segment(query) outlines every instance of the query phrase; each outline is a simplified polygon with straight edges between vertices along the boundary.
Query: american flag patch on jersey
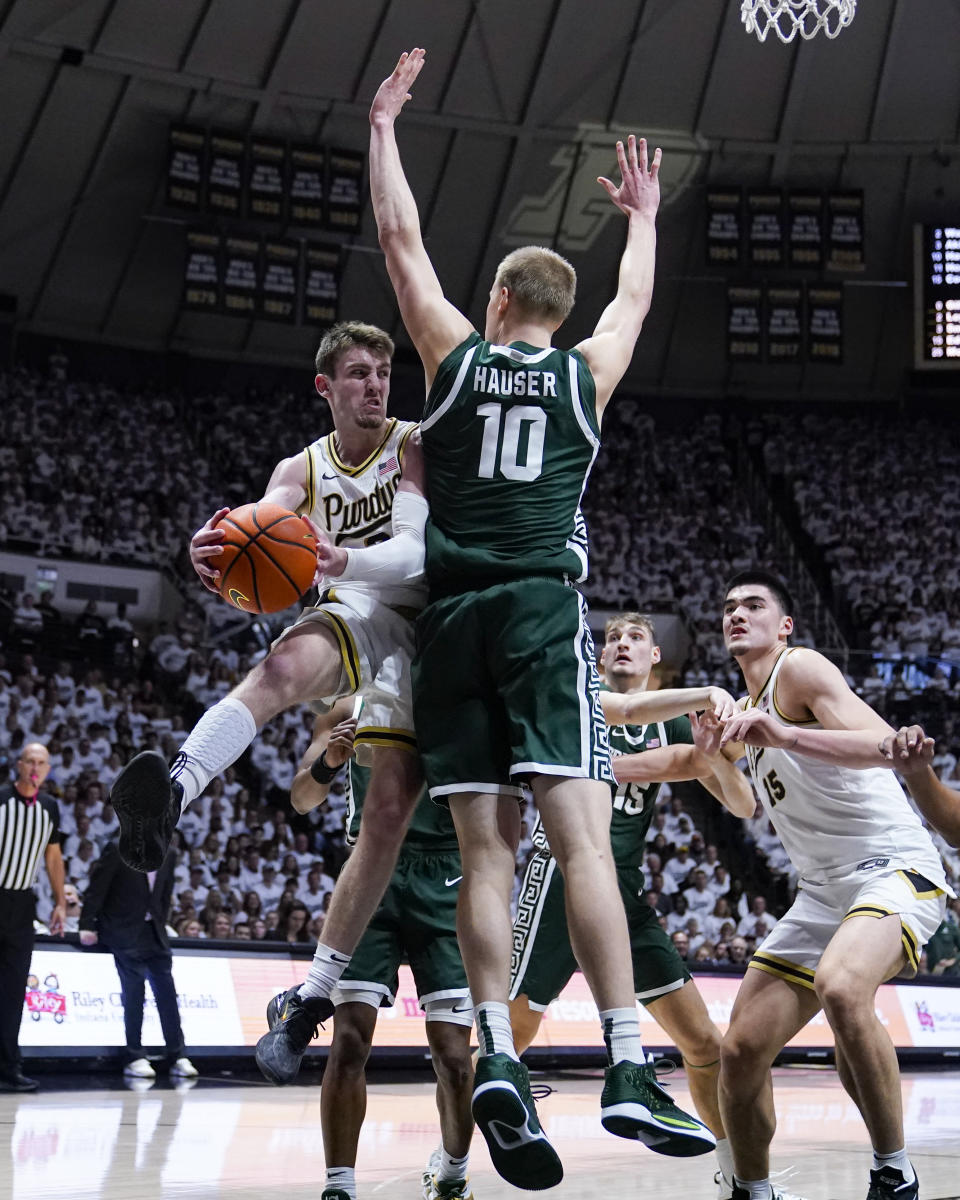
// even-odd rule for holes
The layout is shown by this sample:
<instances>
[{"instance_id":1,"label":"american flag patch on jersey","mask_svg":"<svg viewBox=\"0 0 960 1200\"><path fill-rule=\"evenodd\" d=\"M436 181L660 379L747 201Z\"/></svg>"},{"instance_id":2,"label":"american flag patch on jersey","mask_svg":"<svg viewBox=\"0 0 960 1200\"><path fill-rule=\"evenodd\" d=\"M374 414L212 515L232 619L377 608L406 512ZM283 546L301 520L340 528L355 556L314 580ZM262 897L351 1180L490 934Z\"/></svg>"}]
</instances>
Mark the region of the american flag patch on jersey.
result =
<instances>
[{"instance_id":1,"label":"american flag patch on jersey","mask_svg":"<svg viewBox=\"0 0 960 1200\"><path fill-rule=\"evenodd\" d=\"M379 478L391 472L399 469L399 463L396 455L392 455L390 458L378 465L377 474Z\"/></svg>"},{"instance_id":2,"label":"american flag patch on jersey","mask_svg":"<svg viewBox=\"0 0 960 1200\"><path fill-rule=\"evenodd\" d=\"M655 748L659 748L661 744L659 737L655 737L647 740L646 743L646 748L651 749Z\"/></svg>"}]
</instances>

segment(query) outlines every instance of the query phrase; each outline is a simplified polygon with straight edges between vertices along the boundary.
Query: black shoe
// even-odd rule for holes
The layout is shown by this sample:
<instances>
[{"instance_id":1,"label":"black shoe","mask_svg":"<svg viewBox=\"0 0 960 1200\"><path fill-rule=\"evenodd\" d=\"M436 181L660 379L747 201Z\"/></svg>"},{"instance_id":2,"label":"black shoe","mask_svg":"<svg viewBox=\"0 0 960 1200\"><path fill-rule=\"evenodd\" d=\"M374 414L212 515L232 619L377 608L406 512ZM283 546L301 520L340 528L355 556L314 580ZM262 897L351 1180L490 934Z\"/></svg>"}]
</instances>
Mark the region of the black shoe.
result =
<instances>
[{"instance_id":1,"label":"black shoe","mask_svg":"<svg viewBox=\"0 0 960 1200\"><path fill-rule=\"evenodd\" d=\"M294 1081L298 1073L303 1056L312 1039L317 1035L319 1025L333 1015L336 1007L328 997L300 998L298 984L286 991L276 996L267 1005L267 1019L270 1029L258 1041L255 1054L257 1064L265 1078L270 1082L280 1085Z\"/></svg>"},{"instance_id":2,"label":"black shoe","mask_svg":"<svg viewBox=\"0 0 960 1200\"><path fill-rule=\"evenodd\" d=\"M881 1170L870 1170L870 1185L867 1195L867 1200L918 1200L919 1192L918 1180L915 1173L914 1181L907 1183L902 1172L898 1169L885 1165Z\"/></svg>"},{"instance_id":3,"label":"black shoe","mask_svg":"<svg viewBox=\"0 0 960 1200\"><path fill-rule=\"evenodd\" d=\"M0 1092L17 1093L28 1093L37 1091L38 1087L37 1081L24 1075L18 1067L12 1070L0 1073Z\"/></svg>"},{"instance_id":4,"label":"black shoe","mask_svg":"<svg viewBox=\"0 0 960 1200\"><path fill-rule=\"evenodd\" d=\"M145 751L133 758L117 777L109 796L120 823L119 852L124 862L133 869L143 872L160 869L167 852L181 811L183 788L171 778L163 757L153 751Z\"/></svg>"}]
</instances>

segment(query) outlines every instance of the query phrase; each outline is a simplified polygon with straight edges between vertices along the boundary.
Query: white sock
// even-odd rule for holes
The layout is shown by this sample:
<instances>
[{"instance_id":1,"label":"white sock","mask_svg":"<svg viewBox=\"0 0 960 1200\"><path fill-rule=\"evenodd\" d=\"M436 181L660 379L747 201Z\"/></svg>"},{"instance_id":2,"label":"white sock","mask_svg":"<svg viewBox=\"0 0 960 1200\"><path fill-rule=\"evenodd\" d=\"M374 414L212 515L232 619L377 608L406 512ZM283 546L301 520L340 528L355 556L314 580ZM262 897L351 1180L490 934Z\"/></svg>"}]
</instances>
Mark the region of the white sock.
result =
<instances>
[{"instance_id":1,"label":"white sock","mask_svg":"<svg viewBox=\"0 0 960 1200\"><path fill-rule=\"evenodd\" d=\"M352 957L332 949L322 943L318 943L307 977L299 990L300 997L304 999L312 997L329 997Z\"/></svg>"},{"instance_id":2,"label":"white sock","mask_svg":"<svg viewBox=\"0 0 960 1200\"><path fill-rule=\"evenodd\" d=\"M325 1188L336 1188L345 1192L350 1196L352 1200L356 1200L355 1167L327 1167L326 1172Z\"/></svg>"},{"instance_id":3,"label":"white sock","mask_svg":"<svg viewBox=\"0 0 960 1200\"><path fill-rule=\"evenodd\" d=\"M889 1154L878 1154L875 1150L873 1170L880 1170L886 1166L899 1170L903 1175L905 1182L910 1183L915 1179L915 1173L906 1152L904 1147L899 1150Z\"/></svg>"},{"instance_id":4,"label":"white sock","mask_svg":"<svg viewBox=\"0 0 960 1200\"><path fill-rule=\"evenodd\" d=\"M459 1158L449 1155L446 1150L442 1148L439 1168L437 1172L437 1178L444 1180L462 1180L466 1179L469 1154Z\"/></svg>"},{"instance_id":5,"label":"white sock","mask_svg":"<svg viewBox=\"0 0 960 1200\"><path fill-rule=\"evenodd\" d=\"M732 1183L734 1176L734 1170L732 1152L728 1138L718 1138L716 1145L716 1153L719 1167L724 1180L729 1183Z\"/></svg>"},{"instance_id":6,"label":"white sock","mask_svg":"<svg viewBox=\"0 0 960 1200\"><path fill-rule=\"evenodd\" d=\"M735 1177L735 1186L748 1191L750 1200L772 1200L773 1194L772 1187L768 1178L754 1181L746 1181Z\"/></svg>"},{"instance_id":7,"label":"white sock","mask_svg":"<svg viewBox=\"0 0 960 1200\"><path fill-rule=\"evenodd\" d=\"M257 727L251 712L243 702L228 696L204 713L180 748L186 759L178 761L176 779L184 789L182 809L203 792L213 778L237 759L256 737Z\"/></svg>"},{"instance_id":8,"label":"white sock","mask_svg":"<svg viewBox=\"0 0 960 1200\"><path fill-rule=\"evenodd\" d=\"M612 1066L622 1061L626 1061L643 1064L645 1060L637 1012L635 1006L631 1008L619 1008L604 1010L599 1013L607 1052L608 1065Z\"/></svg>"},{"instance_id":9,"label":"white sock","mask_svg":"<svg viewBox=\"0 0 960 1200\"><path fill-rule=\"evenodd\" d=\"M475 1017L480 1056L485 1056L503 1052L516 1061L519 1061L515 1048L509 1016L509 1008L507 1004L499 1002L483 1002L475 1006Z\"/></svg>"}]
</instances>

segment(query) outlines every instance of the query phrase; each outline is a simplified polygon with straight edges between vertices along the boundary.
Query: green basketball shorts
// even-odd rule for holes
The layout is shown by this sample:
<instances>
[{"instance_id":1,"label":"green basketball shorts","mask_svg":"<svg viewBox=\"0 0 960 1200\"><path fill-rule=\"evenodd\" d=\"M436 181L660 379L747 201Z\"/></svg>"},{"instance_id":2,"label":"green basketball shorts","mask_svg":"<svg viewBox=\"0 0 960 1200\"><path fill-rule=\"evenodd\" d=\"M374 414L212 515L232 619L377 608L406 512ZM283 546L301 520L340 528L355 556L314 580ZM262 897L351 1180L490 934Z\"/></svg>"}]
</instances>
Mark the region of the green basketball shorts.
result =
<instances>
[{"instance_id":1,"label":"green basketball shorts","mask_svg":"<svg viewBox=\"0 0 960 1200\"><path fill-rule=\"evenodd\" d=\"M609 745L601 708L593 641L586 618L586 605L578 591L551 577L531 577L437 600L426 608L417 622L417 650L413 670L415 726L431 798L440 799L459 792L481 792L520 796L520 781L539 774L613 782Z\"/></svg>"},{"instance_id":2,"label":"green basketball shorts","mask_svg":"<svg viewBox=\"0 0 960 1200\"><path fill-rule=\"evenodd\" d=\"M462 869L459 851L432 852L404 849L387 890L332 997L337 1004L358 1000L369 1002L368 996L377 994L381 1006L388 1007L395 1003L400 963L409 961L421 1006L431 1001L462 997L469 1008L469 990L456 936L456 906Z\"/></svg>"},{"instance_id":3,"label":"green basketball shorts","mask_svg":"<svg viewBox=\"0 0 960 1200\"><path fill-rule=\"evenodd\" d=\"M531 856L523 881L513 930L510 999L526 994L531 1009L544 1011L565 987L578 965L571 946L566 921L563 877L552 855L539 852ZM637 999L646 1004L683 986L691 977L670 939L659 923L656 912L637 892L638 873L635 868L617 868L618 881L627 916L634 975L634 986Z\"/></svg>"}]
</instances>

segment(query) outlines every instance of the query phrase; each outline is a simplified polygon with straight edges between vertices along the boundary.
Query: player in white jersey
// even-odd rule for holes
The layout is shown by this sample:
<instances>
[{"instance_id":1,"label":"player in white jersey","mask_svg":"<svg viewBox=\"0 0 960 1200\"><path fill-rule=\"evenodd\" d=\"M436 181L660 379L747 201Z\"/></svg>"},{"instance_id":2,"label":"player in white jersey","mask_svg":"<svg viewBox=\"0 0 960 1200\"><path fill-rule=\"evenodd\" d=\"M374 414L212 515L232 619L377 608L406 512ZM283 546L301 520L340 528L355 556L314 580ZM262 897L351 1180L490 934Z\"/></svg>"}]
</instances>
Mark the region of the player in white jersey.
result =
<instances>
[{"instance_id":1,"label":"player in white jersey","mask_svg":"<svg viewBox=\"0 0 960 1200\"><path fill-rule=\"evenodd\" d=\"M275 468L263 499L307 515L316 525L321 599L276 641L271 651L228 696L206 712L185 741L171 771L156 753L139 754L116 779L111 798L121 822L120 854L136 869L153 870L162 859L182 810L253 741L259 727L285 709L300 702L330 703L341 695L362 695L367 719L357 736L372 770L358 844L340 876L324 923L324 938L299 994L288 1001L280 1022L261 1041L256 1058L270 1080L282 1083L294 1078L317 1023L334 1011L329 997L384 892L423 781L413 736L409 677L413 617L423 603L423 533L426 514L421 450L413 426L387 418L393 343L383 330L356 321L333 326L323 337L317 355L316 390L329 403L335 431ZM215 591L222 532L215 526L227 510L220 510L191 539L191 560L204 585ZM335 773L321 758L313 769L321 783Z\"/></svg>"},{"instance_id":2,"label":"player in white jersey","mask_svg":"<svg viewBox=\"0 0 960 1200\"><path fill-rule=\"evenodd\" d=\"M941 922L948 890L937 851L889 769L897 763L891 748L892 728L848 688L840 671L816 651L786 645L793 628L790 594L775 575L758 569L736 575L727 587L723 616L724 641L741 668L749 693L740 712L726 721L723 742L744 741L758 795L801 878L796 900L749 963L721 1049L720 1106L735 1160L735 1200L770 1200L769 1148L776 1125L770 1069L781 1048L822 1008L834 1033L839 1078L863 1115L874 1150L868 1200L912 1200L919 1195L916 1175L905 1151L899 1074L895 1048L874 1011L878 986L898 974L915 974L920 950Z\"/></svg>"}]
</instances>

